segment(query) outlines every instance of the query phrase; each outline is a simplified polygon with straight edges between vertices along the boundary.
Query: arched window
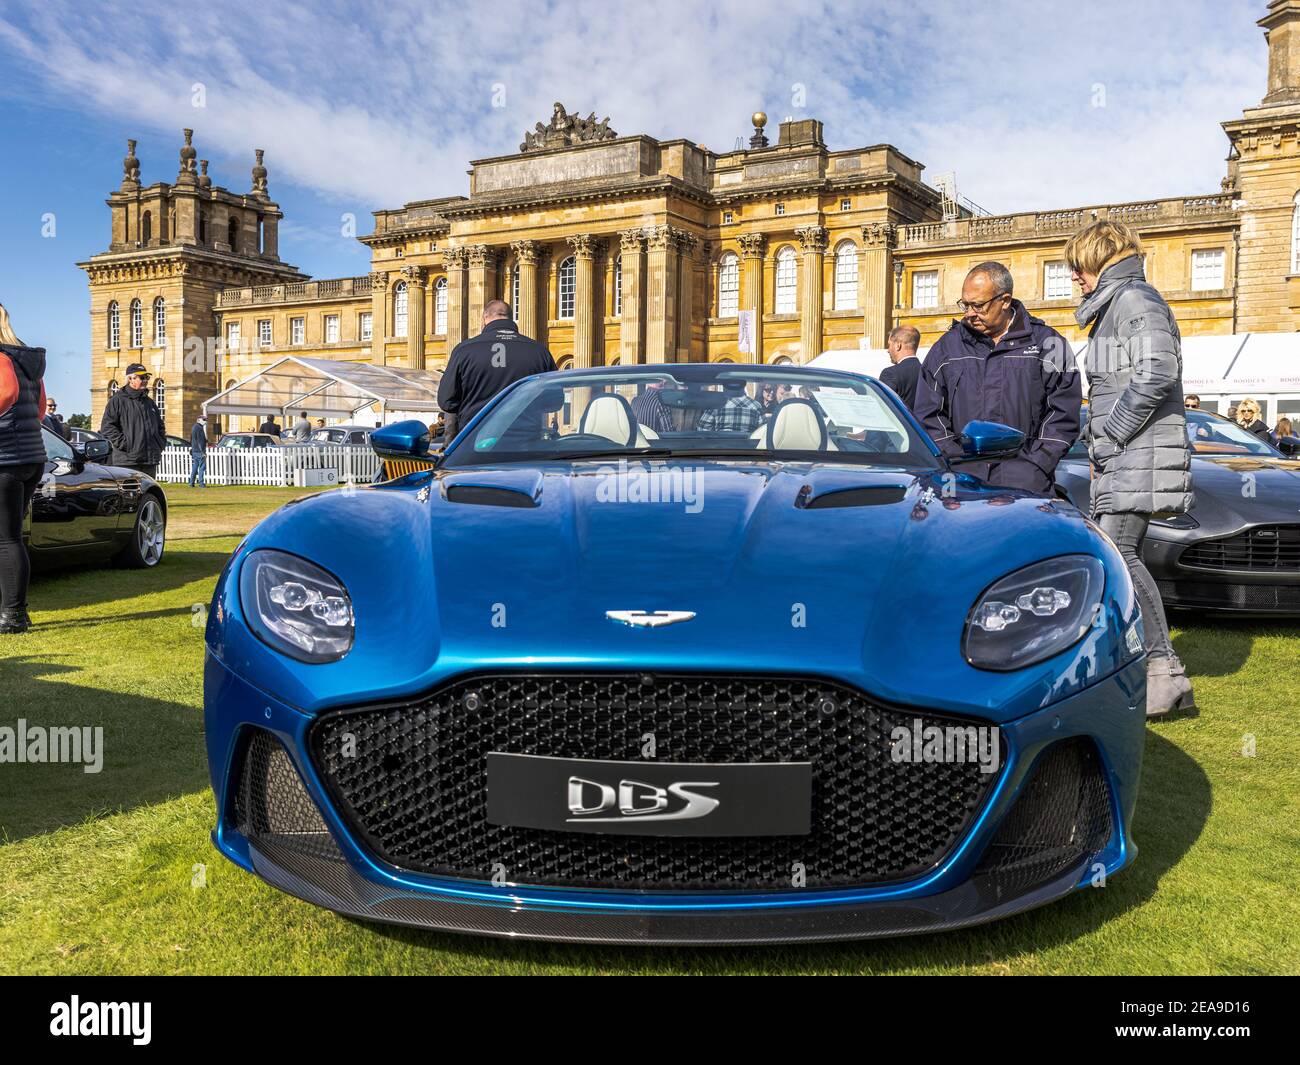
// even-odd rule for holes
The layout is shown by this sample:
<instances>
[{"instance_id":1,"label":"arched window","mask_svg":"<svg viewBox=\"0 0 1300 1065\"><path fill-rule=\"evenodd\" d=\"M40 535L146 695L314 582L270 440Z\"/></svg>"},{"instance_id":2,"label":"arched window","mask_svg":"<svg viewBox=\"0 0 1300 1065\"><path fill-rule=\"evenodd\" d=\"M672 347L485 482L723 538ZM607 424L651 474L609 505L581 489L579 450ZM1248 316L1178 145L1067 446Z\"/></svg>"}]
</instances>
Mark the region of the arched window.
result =
<instances>
[{"instance_id":1,"label":"arched window","mask_svg":"<svg viewBox=\"0 0 1300 1065\"><path fill-rule=\"evenodd\" d=\"M448 282L446 277L441 277L436 282L434 288L434 310L435 326L433 332L438 335L445 335L447 331L448 297Z\"/></svg>"},{"instance_id":2,"label":"arched window","mask_svg":"<svg viewBox=\"0 0 1300 1065\"><path fill-rule=\"evenodd\" d=\"M143 213L141 234L143 243L148 244L152 238L152 217L151 212L147 211Z\"/></svg>"},{"instance_id":3,"label":"arched window","mask_svg":"<svg viewBox=\"0 0 1300 1065\"><path fill-rule=\"evenodd\" d=\"M558 319L573 319L575 312L576 260L574 256L569 256L560 263L558 271Z\"/></svg>"},{"instance_id":4,"label":"arched window","mask_svg":"<svg viewBox=\"0 0 1300 1065\"><path fill-rule=\"evenodd\" d=\"M239 224L237 219L233 217L229 220L227 229L228 233L228 243L232 252L238 251L238 246Z\"/></svg>"},{"instance_id":5,"label":"arched window","mask_svg":"<svg viewBox=\"0 0 1300 1065\"><path fill-rule=\"evenodd\" d=\"M143 347L143 322L141 301L137 298L130 303L130 329L131 347L138 348Z\"/></svg>"},{"instance_id":6,"label":"arched window","mask_svg":"<svg viewBox=\"0 0 1300 1065\"><path fill-rule=\"evenodd\" d=\"M718 282L718 316L725 318L738 317L739 301L739 257L735 254L729 251L719 259Z\"/></svg>"},{"instance_id":7,"label":"arched window","mask_svg":"<svg viewBox=\"0 0 1300 1065\"><path fill-rule=\"evenodd\" d=\"M794 249L787 245L780 249L776 257L775 292L775 314L794 314L797 309L797 258Z\"/></svg>"},{"instance_id":8,"label":"arched window","mask_svg":"<svg viewBox=\"0 0 1300 1065\"><path fill-rule=\"evenodd\" d=\"M512 267L511 276L511 293L510 300L512 317L517 321L519 314L520 284L520 265L517 260Z\"/></svg>"},{"instance_id":9,"label":"arched window","mask_svg":"<svg viewBox=\"0 0 1300 1065\"><path fill-rule=\"evenodd\" d=\"M394 338L405 338L408 334L408 291L406 281L400 281L394 287Z\"/></svg>"},{"instance_id":10,"label":"arched window","mask_svg":"<svg viewBox=\"0 0 1300 1065\"><path fill-rule=\"evenodd\" d=\"M789 365L793 364L793 360L788 356L782 355L773 360L773 365Z\"/></svg>"},{"instance_id":11,"label":"arched window","mask_svg":"<svg viewBox=\"0 0 1300 1065\"><path fill-rule=\"evenodd\" d=\"M835 252L835 275L834 306L836 310L856 309L858 296L858 254L856 246L852 241L846 240L838 245Z\"/></svg>"},{"instance_id":12,"label":"arched window","mask_svg":"<svg viewBox=\"0 0 1300 1065\"><path fill-rule=\"evenodd\" d=\"M160 412L163 421L166 422L166 390L164 381L160 378L155 380L154 385L154 401Z\"/></svg>"},{"instance_id":13,"label":"arched window","mask_svg":"<svg viewBox=\"0 0 1300 1065\"><path fill-rule=\"evenodd\" d=\"M106 392L109 399L118 391L119 387L118 383L115 379L110 381L106 387Z\"/></svg>"},{"instance_id":14,"label":"arched window","mask_svg":"<svg viewBox=\"0 0 1300 1065\"><path fill-rule=\"evenodd\" d=\"M614 283L613 306L613 313L616 317L622 314L622 294L623 280L621 259L621 255L617 255L614 261Z\"/></svg>"},{"instance_id":15,"label":"arched window","mask_svg":"<svg viewBox=\"0 0 1300 1065\"><path fill-rule=\"evenodd\" d=\"M120 348L120 310L117 301L111 301L107 309L106 347L115 350Z\"/></svg>"},{"instance_id":16,"label":"arched window","mask_svg":"<svg viewBox=\"0 0 1300 1065\"><path fill-rule=\"evenodd\" d=\"M1300 273L1300 191L1294 198L1294 205L1292 227L1291 262L1291 274Z\"/></svg>"},{"instance_id":17,"label":"arched window","mask_svg":"<svg viewBox=\"0 0 1300 1065\"><path fill-rule=\"evenodd\" d=\"M163 346L166 341L166 309L165 300L161 297L157 297L153 303L154 335L154 346Z\"/></svg>"}]
</instances>

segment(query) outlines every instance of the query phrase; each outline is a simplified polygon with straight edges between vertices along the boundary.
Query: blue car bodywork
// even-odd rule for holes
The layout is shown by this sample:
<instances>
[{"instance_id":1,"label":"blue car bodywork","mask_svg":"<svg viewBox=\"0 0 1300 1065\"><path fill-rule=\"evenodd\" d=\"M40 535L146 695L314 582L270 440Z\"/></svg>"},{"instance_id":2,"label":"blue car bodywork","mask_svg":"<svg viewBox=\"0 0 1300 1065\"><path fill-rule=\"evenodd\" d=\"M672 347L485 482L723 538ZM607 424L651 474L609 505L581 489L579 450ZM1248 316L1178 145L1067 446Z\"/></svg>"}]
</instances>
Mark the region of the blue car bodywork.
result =
<instances>
[{"instance_id":1,"label":"blue car bodywork","mask_svg":"<svg viewBox=\"0 0 1300 1065\"><path fill-rule=\"evenodd\" d=\"M277 511L247 535L220 575L209 616L205 681L206 743L219 816L213 842L229 859L296 897L365 919L476 933L591 942L786 942L859 938L957 928L1019 912L1086 887L1132 862L1131 826L1144 740L1145 663L1132 584L1115 548L1070 504L991 487L947 466L892 392L870 384L935 458L922 466L730 456L658 460L660 473L680 465L706 505L609 496L609 466L618 460L448 463L385 484L306 497ZM776 761L811 764L812 833L742 840L568 832L491 824L486 813L483 756L502 750L531 756L689 766ZM1066 649L1021 669L975 668L962 651L972 608L997 580L1060 555L1097 559L1105 585L1087 631ZM309 664L270 646L250 621L244 571L254 553L272 549L310 561L346 588L356 626L352 646L339 660ZM919 737L904 771L893 731L910 723L986 729L1000 749L994 770L924 767ZM629 625L606 615L626 611L691 613L681 624ZM496 398L447 449L455 452L524 381Z\"/></svg>"}]
</instances>

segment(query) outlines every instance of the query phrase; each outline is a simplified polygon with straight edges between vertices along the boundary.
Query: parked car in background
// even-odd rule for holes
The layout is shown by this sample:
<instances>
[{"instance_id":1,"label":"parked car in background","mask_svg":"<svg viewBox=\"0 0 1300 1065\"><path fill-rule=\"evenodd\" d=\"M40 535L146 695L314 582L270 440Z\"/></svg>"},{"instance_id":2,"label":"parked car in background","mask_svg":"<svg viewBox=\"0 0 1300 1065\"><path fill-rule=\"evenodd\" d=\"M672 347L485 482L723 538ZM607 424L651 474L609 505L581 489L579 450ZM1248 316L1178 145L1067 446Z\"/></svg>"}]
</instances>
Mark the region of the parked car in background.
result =
<instances>
[{"instance_id":1,"label":"parked car in background","mask_svg":"<svg viewBox=\"0 0 1300 1065\"><path fill-rule=\"evenodd\" d=\"M1155 516L1144 542L1143 559L1159 586L1165 608L1247 614L1300 616L1300 460L1300 440L1285 438L1277 449L1230 420L1207 411L1186 411L1192 454L1191 465L1194 505L1187 514ZM1080 439L1057 468L1057 482L1084 513L1089 510L1090 472L1086 445ZM1086 426L1088 408L1084 406L1082 421Z\"/></svg>"},{"instance_id":2,"label":"parked car in background","mask_svg":"<svg viewBox=\"0 0 1300 1065\"><path fill-rule=\"evenodd\" d=\"M216 446L220 448L245 449L280 446L280 440L270 434L251 432L238 432L234 433L228 433L222 437Z\"/></svg>"},{"instance_id":3,"label":"parked car in background","mask_svg":"<svg viewBox=\"0 0 1300 1065\"><path fill-rule=\"evenodd\" d=\"M342 425L316 429L312 431L306 442L322 444L342 444L368 446L372 429L353 425Z\"/></svg>"},{"instance_id":4,"label":"parked car in background","mask_svg":"<svg viewBox=\"0 0 1300 1065\"><path fill-rule=\"evenodd\" d=\"M68 441L77 446L81 446L92 440L99 440L106 439L98 432L88 428L82 428L68 427Z\"/></svg>"},{"instance_id":5,"label":"parked car in background","mask_svg":"<svg viewBox=\"0 0 1300 1065\"><path fill-rule=\"evenodd\" d=\"M189 449L190 445L190 441L173 434L166 434L165 439L167 447L181 447Z\"/></svg>"},{"instance_id":6,"label":"parked car in background","mask_svg":"<svg viewBox=\"0 0 1300 1065\"><path fill-rule=\"evenodd\" d=\"M163 488L157 481L136 471L104 464L112 450L108 440L96 439L81 445L66 441L47 429L41 429L47 456L46 469L23 530L34 568L49 568L72 564L112 562L129 568L152 568L162 559L166 538L167 504Z\"/></svg>"}]
</instances>

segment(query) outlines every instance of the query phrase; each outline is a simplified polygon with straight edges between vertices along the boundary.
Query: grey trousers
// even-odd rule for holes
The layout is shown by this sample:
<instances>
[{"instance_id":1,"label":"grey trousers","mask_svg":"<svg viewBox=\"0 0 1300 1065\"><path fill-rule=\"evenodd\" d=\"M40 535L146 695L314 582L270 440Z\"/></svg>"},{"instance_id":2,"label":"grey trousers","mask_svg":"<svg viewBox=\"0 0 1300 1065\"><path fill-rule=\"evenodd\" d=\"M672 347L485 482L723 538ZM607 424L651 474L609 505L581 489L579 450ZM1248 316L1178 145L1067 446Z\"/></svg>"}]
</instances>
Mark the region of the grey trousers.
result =
<instances>
[{"instance_id":1,"label":"grey trousers","mask_svg":"<svg viewBox=\"0 0 1300 1065\"><path fill-rule=\"evenodd\" d=\"M1175 658L1162 601L1156 582L1142 561L1141 548L1150 520L1150 515L1137 513L1097 514L1096 519L1105 533L1116 543L1132 577L1142 616L1146 648L1149 657Z\"/></svg>"}]
</instances>

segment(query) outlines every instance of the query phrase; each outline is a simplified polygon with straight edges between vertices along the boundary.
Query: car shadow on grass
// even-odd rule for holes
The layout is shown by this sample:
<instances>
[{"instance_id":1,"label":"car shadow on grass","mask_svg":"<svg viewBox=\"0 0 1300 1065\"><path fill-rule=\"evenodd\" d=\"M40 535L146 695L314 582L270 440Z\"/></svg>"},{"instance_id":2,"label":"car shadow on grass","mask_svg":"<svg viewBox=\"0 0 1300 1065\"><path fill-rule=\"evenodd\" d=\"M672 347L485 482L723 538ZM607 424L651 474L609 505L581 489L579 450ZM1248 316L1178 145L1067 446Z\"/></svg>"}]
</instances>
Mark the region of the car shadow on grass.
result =
<instances>
[{"instance_id":1,"label":"car shadow on grass","mask_svg":"<svg viewBox=\"0 0 1300 1065\"><path fill-rule=\"evenodd\" d=\"M1077 941L1153 897L1163 876L1181 860L1201 833L1212 808L1209 778L1196 762L1172 742L1148 730L1142 786L1132 832L1141 852L1132 866L1108 880L1104 887L1083 890L1047 906L997 922L954 932L834 944L757 947L684 948L569 946L460 936L344 919L393 940L466 957L467 967L495 959L582 971L599 970L714 973L755 971L876 972L977 969L1010 972L1010 963L1030 953Z\"/></svg>"},{"instance_id":2,"label":"car shadow on grass","mask_svg":"<svg viewBox=\"0 0 1300 1065\"><path fill-rule=\"evenodd\" d=\"M200 711L192 706L143 696L129 691L109 691L67 683L51 678L79 671L77 667L45 657L0 657L0 726L16 729L21 718L29 731L33 727L102 728L102 745L91 742L103 755L99 772L85 772L88 750L81 750L81 763L6 763L0 766L0 840L10 842L49 832L62 827L164 801L205 788L208 782Z\"/></svg>"},{"instance_id":3,"label":"car shadow on grass","mask_svg":"<svg viewBox=\"0 0 1300 1065\"><path fill-rule=\"evenodd\" d=\"M157 567L145 570L82 566L34 571L29 592L30 608L35 616L42 611L67 609L111 603L171 591L196 581L215 579L230 556L228 552L168 550Z\"/></svg>"}]
</instances>

